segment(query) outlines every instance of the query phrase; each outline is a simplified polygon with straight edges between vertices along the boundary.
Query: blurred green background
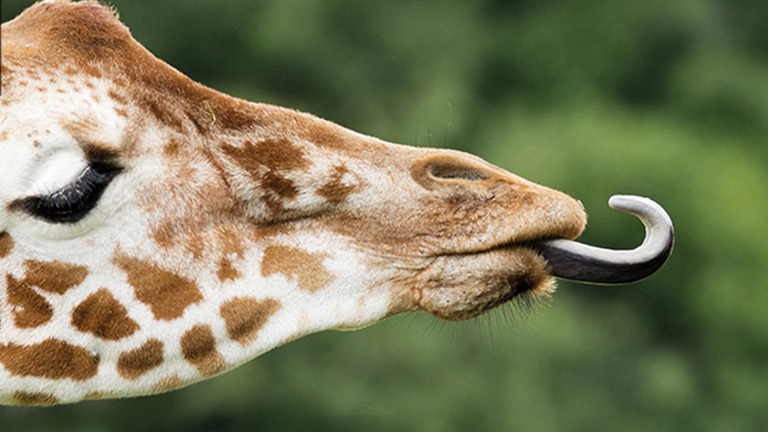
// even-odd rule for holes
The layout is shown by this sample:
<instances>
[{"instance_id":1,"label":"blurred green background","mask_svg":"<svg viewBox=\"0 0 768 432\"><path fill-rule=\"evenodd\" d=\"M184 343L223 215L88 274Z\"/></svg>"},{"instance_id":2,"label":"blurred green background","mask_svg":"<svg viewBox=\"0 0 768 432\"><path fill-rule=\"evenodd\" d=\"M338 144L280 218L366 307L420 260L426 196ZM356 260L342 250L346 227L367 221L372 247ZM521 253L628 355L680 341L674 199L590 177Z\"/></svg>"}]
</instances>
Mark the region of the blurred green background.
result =
<instances>
[{"instance_id":1,"label":"blurred green background","mask_svg":"<svg viewBox=\"0 0 768 432\"><path fill-rule=\"evenodd\" d=\"M305 338L271 352L226 375L183 390L156 397L79 404L48 409L0 407L0 431L247 431L251 430L478 431L524 430L547 431L759 431L768 425L768 222L768 145L768 2L741 0L483 0L367 1L321 0L111 0L136 38L154 53L198 81L239 97L301 109L386 140L414 145L456 148L472 152L527 178L564 191L582 200L591 216L584 241L611 247L634 247L642 237L642 226L633 218L610 210L605 202L612 193L648 195L667 208L678 228L676 251L668 265L650 280L625 288L590 287L562 282L553 300L528 310L512 305L468 323L443 323L423 314L402 316L355 333L328 332ZM28 0L2 0L2 21L9 20L32 2Z\"/></svg>"}]
</instances>

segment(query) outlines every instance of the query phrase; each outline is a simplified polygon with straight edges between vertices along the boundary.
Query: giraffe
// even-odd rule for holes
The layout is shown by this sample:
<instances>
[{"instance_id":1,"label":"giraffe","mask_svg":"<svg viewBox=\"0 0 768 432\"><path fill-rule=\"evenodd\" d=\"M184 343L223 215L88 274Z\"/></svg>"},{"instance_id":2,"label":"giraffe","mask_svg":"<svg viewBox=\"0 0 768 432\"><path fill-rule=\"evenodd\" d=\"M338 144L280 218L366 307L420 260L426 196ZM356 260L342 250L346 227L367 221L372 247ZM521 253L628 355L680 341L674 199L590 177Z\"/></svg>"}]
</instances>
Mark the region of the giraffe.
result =
<instances>
[{"instance_id":1,"label":"giraffe","mask_svg":"<svg viewBox=\"0 0 768 432\"><path fill-rule=\"evenodd\" d=\"M425 311L445 320L469 319L516 298L549 295L554 289L554 276L604 283L633 281L656 271L671 253L671 224L661 208L647 200L619 196L612 205L641 216L651 235L638 252L600 250L572 241L583 232L587 218L581 203L563 193L532 183L468 154L450 150L417 148L387 143L298 111L236 99L198 84L160 60L137 42L111 9L94 1L47 0L36 4L2 27L2 97L0 101L0 404L50 405L166 392L223 373L271 349L308 334L327 329L356 329L404 312Z\"/></svg>"}]
</instances>

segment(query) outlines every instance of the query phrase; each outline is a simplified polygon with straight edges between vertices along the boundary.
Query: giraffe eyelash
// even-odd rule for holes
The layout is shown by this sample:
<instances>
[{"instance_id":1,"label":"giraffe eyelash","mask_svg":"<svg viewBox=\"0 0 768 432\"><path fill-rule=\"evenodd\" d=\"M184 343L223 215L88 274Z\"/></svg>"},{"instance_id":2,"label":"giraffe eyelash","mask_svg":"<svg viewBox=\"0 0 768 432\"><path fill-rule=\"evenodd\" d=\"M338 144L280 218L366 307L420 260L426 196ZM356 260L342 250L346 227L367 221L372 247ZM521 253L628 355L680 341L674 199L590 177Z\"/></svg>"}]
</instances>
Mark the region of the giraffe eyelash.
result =
<instances>
[{"instance_id":1,"label":"giraffe eyelash","mask_svg":"<svg viewBox=\"0 0 768 432\"><path fill-rule=\"evenodd\" d=\"M23 211L33 216L52 223L63 224L70 224L78 222L87 216L96 206L104 191L112 180L121 172L122 168L111 164L99 162L92 162L75 181L59 190L45 196L36 196L22 199L13 203L11 209Z\"/></svg>"}]
</instances>

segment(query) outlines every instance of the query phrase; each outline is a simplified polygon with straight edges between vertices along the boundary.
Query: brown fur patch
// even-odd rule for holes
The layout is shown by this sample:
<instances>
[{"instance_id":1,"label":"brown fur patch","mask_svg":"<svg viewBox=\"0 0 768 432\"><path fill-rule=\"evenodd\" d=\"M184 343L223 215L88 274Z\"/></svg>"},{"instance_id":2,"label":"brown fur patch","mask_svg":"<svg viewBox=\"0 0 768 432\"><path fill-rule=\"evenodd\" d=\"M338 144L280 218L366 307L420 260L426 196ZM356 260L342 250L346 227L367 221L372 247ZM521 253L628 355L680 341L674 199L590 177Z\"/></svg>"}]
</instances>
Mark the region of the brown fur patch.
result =
<instances>
[{"instance_id":1,"label":"brown fur patch","mask_svg":"<svg viewBox=\"0 0 768 432\"><path fill-rule=\"evenodd\" d=\"M117 364L118 373L124 378L130 380L135 380L145 373L162 364L163 360L163 343L157 339L150 339L140 347L130 351L122 353L119 357Z\"/></svg>"},{"instance_id":2,"label":"brown fur patch","mask_svg":"<svg viewBox=\"0 0 768 432\"><path fill-rule=\"evenodd\" d=\"M4 258L8 256L12 250L14 245L14 242L11 236L6 232L0 232L0 258Z\"/></svg>"},{"instance_id":3,"label":"brown fur patch","mask_svg":"<svg viewBox=\"0 0 768 432\"><path fill-rule=\"evenodd\" d=\"M269 171L261 177L261 186L273 192L279 197L289 199L295 198L298 194L299 190L298 189L293 181L273 171ZM280 204L274 197L270 197L269 201L266 203L272 207L276 205L279 206Z\"/></svg>"},{"instance_id":4,"label":"brown fur patch","mask_svg":"<svg viewBox=\"0 0 768 432\"><path fill-rule=\"evenodd\" d=\"M243 345L255 340L259 331L271 316L281 307L281 303L274 299L269 299L259 300L247 297L237 297L223 304L220 309L221 316L224 318L228 335L232 339Z\"/></svg>"},{"instance_id":5,"label":"brown fur patch","mask_svg":"<svg viewBox=\"0 0 768 432\"><path fill-rule=\"evenodd\" d=\"M313 292L318 291L334 281L335 277L327 269L323 264L324 254L316 253L310 253L304 250L280 245L274 245L266 248L261 266L261 274L265 277L278 273L282 274L290 280L294 280L301 289Z\"/></svg>"},{"instance_id":6,"label":"brown fur patch","mask_svg":"<svg viewBox=\"0 0 768 432\"><path fill-rule=\"evenodd\" d=\"M220 260L218 266L217 275L218 279L222 282L229 280L236 280L242 276L241 272L234 267L232 261L225 257Z\"/></svg>"},{"instance_id":7,"label":"brown fur patch","mask_svg":"<svg viewBox=\"0 0 768 432\"><path fill-rule=\"evenodd\" d=\"M108 95L112 100L121 105L126 105L128 104L128 100L124 96L113 89L109 89L108 91Z\"/></svg>"},{"instance_id":8,"label":"brown fur patch","mask_svg":"<svg viewBox=\"0 0 768 432\"><path fill-rule=\"evenodd\" d=\"M224 366L224 360L216 349L216 340L209 325L196 325L183 334L181 341L182 354L186 360L196 366L199 372L204 376L209 376L220 372Z\"/></svg>"},{"instance_id":9,"label":"brown fur patch","mask_svg":"<svg viewBox=\"0 0 768 432\"><path fill-rule=\"evenodd\" d=\"M166 220L158 223L152 230L151 234L154 241L160 246L167 249L175 246L178 239L177 238L178 233L176 229L174 229L175 224L175 220Z\"/></svg>"},{"instance_id":10,"label":"brown fur patch","mask_svg":"<svg viewBox=\"0 0 768 432\"><path fill-rule=\"evenodd\" d=\"M12 313L16 326L22 328L31 328L40 326L48 322L53 317L53 311L51 306L45 298L33 290L24 280L20 281L16 280L12 275L6 274L7 294L7 300L9 304L13 306Z\"/></svg>"},{"instance_id":11,"label":"brown fur patch","mask_svg":"<svg viewBox=\"0 0 768 432\"><path fill-rule=\"evenodd\" d=\"M128 310L114 298L108 290L102 288L89 296L74 309L72 316L72 325L81 332L90 333L102 339L111 340L119 340L129 336L139 329L138 324L128 316Z\"/></svg>"},{"instance_id":12,"label":"brown fur patch","mask_svg":"<svg viewBox=\"0 0 768 432\"><path fill-rule=\"evenodd\" d=\"M356 185L347 185L342 182L344 175L350 172L345 165L339 165L334 167L334 171L331 175L330 181L317 190L317 193L332 203L337 204L346 200L349 195L356 189Z\"/></svg>"},{"instance_id":13,"label":"brown fur patch","mask_svg":"<svg viewBox=\"0 0 768 432\"><path fill-rule=\"evenodd\" d=\"M68 378L79 381L89 379L97 374L99 362L99 356L82 347L70 344L64 341L51 338L37 344L29 345L20 345L13 343L4 344L0 345L0 361L11 374L18 376L27 376L42 377L52 379L63 379Z\"/></svg>"},{"instance_id":14,"label":"brown fur patch","mask_svg":"<svg viewBox=\"0 0 768 432\"><path fill-rule=\"evenodd\" d=\"M254 144L248 141L241 148L225 143L222 146L224 153L230 157L245 170L250 173L255 174L264 166L271 171L287 171L299 169L305 169L309 167L309 161L305 158L302 150L286 139L277 139L261 141Z\"/></svg>"},{"instance_id":15,"label":"brown fur patch","mask_svg":"<svg viewBox=\"0 0 768 432\"><path fill-rule=\"evenodd\" d=\"M279 139L275 140L266 140L254 144L248 141L241 148L223 142L221 146L223 152L242 168L266 191L272 192L263 195L262 199L272 210L278 211L282 208L281 199L293 199L298 195L299 191L294 182L285 177L285 173L294 170L302 170L308 168L311 163L305 158L302 150L286 139Z\"/></svg>"},{"instance_id":16,"label":"brown fur patch","mask_svg":"<svg viewBox=\"0 0 768 432\"><path fill-rule=\"evenodd\" d=\"M164 156L170 158L174 158L178 156L181 150L181 144L175 138L171 138L168 143L164 146L163 151Z\"/></svg>"},{"instance_id":17,"label":"brown fur patch","mask_svg":"<svg viewBox=\"0 0 768 432\"><path fill-rule=\"evenodd\" d=\"M27 269L24 282L30 285L36 286L46 292L58 294L63 294L71 288L79 285L84 281L88 274L87 268L82 266L55 261L47 262L33 260L29 260L25 262Z\"/></svg>"},{"instance_id":18,"label":"brown fur patch","mask_svg":"<svg viewBox=\"0 0 768 432\"><path fill-rule=\"evenodd\" d=\"M20 391L16 391L18 392L14 392L14 398L19 404L24 405L49 406L57 405L60 401L54 396L49 394L41 393L35 393Z\"/></svg>"},{"instance_id":19,"label":"brown fur patch","mask_svg":"<svg viewBox=\"0 0 768 432\"><path fill-rule=\"evenodd\" d=\"M155 318L168 321L181 317L186 309L191 305L202 301L202 296L196 283L179 275L163 269L152 263L120 254L117 254L113 262L127 274L129 284L134 288L137 298L150 307Z\"/></svg>"}]
</instances>

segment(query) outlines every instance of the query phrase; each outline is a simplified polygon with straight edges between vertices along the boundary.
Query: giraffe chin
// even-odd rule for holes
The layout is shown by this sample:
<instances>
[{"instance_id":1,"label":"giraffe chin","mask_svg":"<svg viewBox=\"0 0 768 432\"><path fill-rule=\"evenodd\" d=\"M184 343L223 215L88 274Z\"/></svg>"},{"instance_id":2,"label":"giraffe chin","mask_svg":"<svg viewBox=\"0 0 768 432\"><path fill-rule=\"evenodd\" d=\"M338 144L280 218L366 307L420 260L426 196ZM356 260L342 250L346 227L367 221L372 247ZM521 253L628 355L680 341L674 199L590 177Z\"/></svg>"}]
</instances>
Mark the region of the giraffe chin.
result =
<instances>
[{"instance_id":1,"label":"giraffe chin","mask_svg":"<svg viewBox=\"0 0 768 432\"><path fill-rule=\"evenodd\" d=\"M422 274L414 292L420 309L430 313L439 318L451 321L470 319L517 298L549 296L555 291L556 286L554 278L549 271L547 262L539 253L528 247L520 245L504 245L490 250L468 254L455 254L439 256Z\"/></svg>"}]
</instances>

